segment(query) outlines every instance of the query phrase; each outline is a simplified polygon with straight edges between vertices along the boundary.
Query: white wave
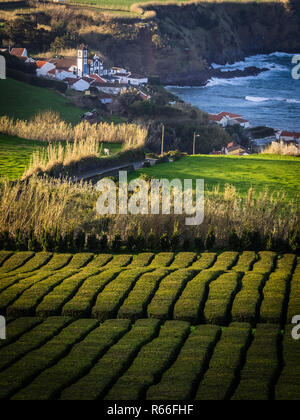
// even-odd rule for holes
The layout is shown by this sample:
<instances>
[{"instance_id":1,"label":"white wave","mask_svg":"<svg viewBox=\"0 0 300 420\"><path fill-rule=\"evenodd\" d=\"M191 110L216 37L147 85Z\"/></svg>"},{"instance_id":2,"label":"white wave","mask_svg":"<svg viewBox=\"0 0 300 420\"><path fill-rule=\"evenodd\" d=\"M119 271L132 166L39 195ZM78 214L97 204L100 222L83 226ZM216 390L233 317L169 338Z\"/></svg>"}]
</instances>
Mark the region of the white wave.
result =
<instances>
[{"instance_id":1,"label":"white wave","mask_svg":"<svg viewBox=\"0 0 300 420\"><path fill-rule=\"evenodd\" d=\"M278 58L294 57L293 56L297 54L295 54L280 52L276 52L272 53L268 56L274 57L274 56Z\"/></svg>"},{"instance_id":2,"label":"white wave","mask_svg":"<svg viewBox=\"0 0 300 420\"><path fill-rule=\"evenodd\" d=\"M292 99L288 99L287 102L288 103L300 104L300 100Z\"/></svg>"},{"instance_id":3,"label":"white wave","mask_svg":"<svg viewBox=\"0 0 300 420\"><path fill-rule=\"evenodd\" d=\"M258 97L247 96L244 98L248 101L255 102L265 102L270 100L270 98Z\"/></svg>"}]
</instances>

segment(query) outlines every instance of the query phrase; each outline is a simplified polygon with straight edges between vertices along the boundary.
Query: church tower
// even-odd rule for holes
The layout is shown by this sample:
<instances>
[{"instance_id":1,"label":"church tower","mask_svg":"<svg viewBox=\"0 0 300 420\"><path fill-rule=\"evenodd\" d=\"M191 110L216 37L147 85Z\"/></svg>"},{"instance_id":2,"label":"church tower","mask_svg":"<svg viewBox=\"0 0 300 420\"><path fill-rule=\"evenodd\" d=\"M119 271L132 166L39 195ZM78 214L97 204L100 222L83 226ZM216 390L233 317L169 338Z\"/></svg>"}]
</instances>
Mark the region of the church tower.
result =
<instances>
[{"instance_id":1,"label":"church tower","mask_svg":"<svg viewBox=\"0 0 300 420\"><path fill-rule=\"evenodd\" d=\"M81 45L78 47L77 66L77 73L78 77L88 76L88 47L85 45Z\"/></svg>"}]
</instances>

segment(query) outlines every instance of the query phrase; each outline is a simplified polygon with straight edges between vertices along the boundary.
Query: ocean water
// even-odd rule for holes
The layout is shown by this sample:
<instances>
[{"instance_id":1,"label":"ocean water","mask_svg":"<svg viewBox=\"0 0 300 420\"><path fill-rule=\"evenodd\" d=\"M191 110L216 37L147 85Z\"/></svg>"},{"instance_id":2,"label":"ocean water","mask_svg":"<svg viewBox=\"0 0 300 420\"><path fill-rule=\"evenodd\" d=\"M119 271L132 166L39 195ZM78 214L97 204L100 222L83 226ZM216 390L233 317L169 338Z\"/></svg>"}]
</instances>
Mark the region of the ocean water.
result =
<instances>
[{"instance_id":1,"label":"ocean water","mask_svg":"<svg viewBox=\"0 0 300 420\"><path fill-rule=\"evenodd\" d=\"M244 61L224 66L213 64L213 68L219 68L223 71L241 69L251 66L255 66L259 68L266 68L270 70L257 76L227 79L212 78L205 87L166 87L185 101L209 113L217 113L224 111L238 114L250 121L253 126L266 125L278 129L300 131L300 81L292 78L292 69L296 66L292 62L293 55L278 52L268 55L259 55L248 57Z\"/></svg>"}]
</instances>

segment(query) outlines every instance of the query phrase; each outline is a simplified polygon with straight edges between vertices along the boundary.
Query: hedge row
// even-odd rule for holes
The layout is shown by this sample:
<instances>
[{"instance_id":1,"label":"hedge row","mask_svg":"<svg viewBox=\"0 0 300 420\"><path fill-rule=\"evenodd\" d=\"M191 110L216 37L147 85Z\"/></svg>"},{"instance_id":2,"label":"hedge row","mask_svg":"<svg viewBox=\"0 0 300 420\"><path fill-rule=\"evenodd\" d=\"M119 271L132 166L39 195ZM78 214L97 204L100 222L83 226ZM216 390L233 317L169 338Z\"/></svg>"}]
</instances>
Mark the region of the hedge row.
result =
<instances>
[{"instance_id":1,"label":"hedge row","mask_svg":"<svg viewBox=\"0 0 300 420\"><path fill-rule=\"evenodd\" d=\"M73 257L71 254L55 254L51 260L43 267L42 268L47 270L50 271L56 271L65 268L70 262Z\"/></svg>"},{"instance_id":2,"label":"hedge row","mask_svg":"<svg viewBox=\"0 0 300 420\"><path fill-rule=\"evenodd\" d=\"M67 316L74 318L87 318L91 315L91 310L99 294L109 282L113 281L120 272L120 270L117 269L113 270L106 270L96 275L90 277L85 281L76 294L70 301L66 303L62 310L62 315Z\"/></svg>"},{"instance_id":3,"label":"hedge row","mask_svg":"<svg viewBox=\"0 0 300 420\"><path fill-rule=\"evenodd\" d=\"M44 298L42 302L37 306L36 313L37 316L46 317L60 315L63 307L76 293L86 279L97 273L94 272L83 272L74 274L67 278Z\"/></svg>"},{"instance_id":4,"label":"hedge row","mask_svg":"<svg viewBox=\"0 0 300 420\"><path fill-rule=\"evenodd\" d=\"M128 266L131 262L132 260L132 256L130 255L116 255L106 266L105 264L105 269L110 269L115 268L124 267Z\"/></svg>"},{"instance_id":5,"label":"hedge row","mask_svg":"<svg viewBox=\"0 0 300 420\"><path fill-rule=\"evenodd\" d=\"M153 272L143 274L137 282L127 298L121 307L118 313L118 318L127 318L133 321L140 318L143 318L146 314L147 307L150 302L155 294L162 279L166 277L170 272L169 270L165 269L158 269Z\"/></svg>"},{"instance_id":6,"label":"hedge row","mask_svg":"<svg viewBox=\"0 0 300 420\"><path fill-rule=\"evenodd\" d=\"M156 254L156 255L149 267L152 268L157 268L168 267L173 262L175 255L174 253L170 252L163 252Z\"/></svg>"},{"instance_id":7,"label":"hedge row","mask_svg":"<svg viewBox=\"0 0 300 420\"><path fill-rule=\"evenodd\" d=\"M293 254L285 254L283 255L278 257L275 272L291 273L293 271L296 260L296 256Z\"/></svg>"},{"instance_id":8,"label":"hedge row","mask_svg":"<svg viewBox=\"0 0 300 420\"><path fill-rule=\"evenodd\" d=\"M151 318L166 319L172 318L173 307L176 301L185 287L188 281L194 277L196 272L185 269L181 269L183 270L178 270L172 273L163 279L154 297L149 305L147 309L148 316Z\"/></svg>"},{"instance_id":9,"label":"hedge row","mask_svg":"<svg viewBox=\"0 0 300 420\"><path fill-rule=\"evenodd\" d=\"M131 268L145 267L149 265L154 258L154 254L152 253L141 253L134 257L132 263L128 266Z\"/></svg>"},{"instance_id":10,"label":"hedge row","mask_svg":"<svg viewBox=\"0 0 300 420\"><path fill-rule=\"evenodd\" d=\"M197 270L203 270L211 268L216 260L217 256L217 254L213 253L204 253L202 254L201 254L199 259L195 262L194 263L191 268Z\"/></svg>"},{"instance_id":11,"label":"hedge row","mask_svg":"<svg viewBox=\"0 0 300 420\"><path fill-rule=\"evenodd\" d=\"M224 252L218 256L217 260L211 269L215 271L223 271L230 270L236 262L239 255L238 252Z\"/></svg>"},{"instance_id":12,"label":"hedge row","mask_svg":"<svg viewBox=\"0 0 300 420\"><path fill-rule=\"evenodd\" d=\"M182 253L178 253L173 262L170 266L171 269L182 269L187 268L192 265L192 263L196 260L197 254L192 252L180 252Z\"/></svg>"},{"instance_id":13,"label":"hedge row","mask_svg":"<svg viewBox=\"0 0 300 420\"><path fill-rule=\"evenodd\" d=\"M130 322L117 322L113 320L109 320L89 333L83 340L74 346L69 354L63 358L55 365L44 371L31 383L16 394L12 399L15 400L49 400L59 397L61 391L79 379L84 375L88 373L91 368L104 353L130 329Z\"/></svg>"},{"instance_id":14,"label":"hedge row","mask_svg":"<svg viewBox=\"0 0 300 420\"><path fill-rule=\"evenodd\" d=\"M0 251L0 267L2 267L3 263L10 257L11 257L13 253L9 251Z\"/></svg>"},{"instance_id":15,"label":"hedge row","mask_svg":"<svg viewBox=\"0 0 300 420\"><path fill-rule=\"evenodd\" d=\"M216 347L210 362L208 371L206 373L196 393L196 400L225 400L230 398L234 390L238 374L241 368L247 348L248 348L251 336L250 324L236 323L232 323L229 328L224 331L220 340Z\"/></svg>"},{"instance_id":16,"label":"hedge row","mask_svg":"<svg viewBox=\"0 0 300 420\"><path fill-rule=\"evenodd\" d=\"M239 322L249 322L254 326L258 318L259 313L259 309L261 302L262 297L261 293L265 283L266 276L263 274L249 272L251 273L246 273L242 280L242 287L241 291L237 294L234 300L232 310L232 320Z\"/></svg>"},{"instance_id":17,"label":"hedge row","mask_svg":"<svg viewBox=\"0 0 300 420\"><path fill-rule=\"evenodd\" d=\"M171 365L176 358L190 331L190 326L188 323L176 321L167 321L162 327L160 331L159 337L144 346L134 360L132 364L122 377L121 376L105 397L106 400L137 400L144 399L148 388L155 383L159 382L162 375Z\"/></svg>"},{"instance_id":18,"label":"hedge row","mask_svg":"<svg viewBox=\"0 0 300 420\"><path fill-rule=\"evenodd\" d=\"M176 320L187 321L196 324L200 323L203 319L203 312L208 293L208 288L211 282L217 279L222 273L222 271L212 271L204 270L195 277L190 281L188 283L175 305L174 310L174 314L173 318Z\"/></svg>"},{"instance_id":19,"label":"hedge row","mask_svg":"<svg viewBox=\"0 0 300 420\"><path fill-rule=\"evenodd\" d=\"M7 273L11 271L16 270L22 266L28 261L36 255L32 252L27 251L25 252L19 252L14 254L9 258L5 261L0 270L1 273Z\"/></svg>"},{"instance_id":20,"label":"hedge row","mask_svg":"<svg viewBox=\"0 0 300 420\"><path fill-rule=\"evenodd\" d=\"M260 313L260 323L269 323L278 324L284 322L284 308L286 303L288 290L289 286L289 282L291 275L287 273L283 272L276 272L271 274L269 279L266 284L263 290L264 299L263 299L261 308Z\"/></svg>"},{"instance_id":21,"label":"hedge row","mask_svg":"<svg viewBox=\"0 0 300 420\"><path fill-rule=\"evenodd\" d=\"M205 322L213 324L222 325L227 325L230 319L230 314L233 301L235 296L238 291L240 284L241 274L237 272L230 272L222 275L216 280L211 283L209 287L209 292L208 299L205 306L204 313L204 318Z\"/></svg>"},{"instance_id":22,"label":"hedge row","mask_svg":"<svg viewBox=\"0 0 300 420\"><path fill-rule=\"evenodd\" d=\"M29 353L37 349L46 343L51 339L70 323L69 319L56 317L58 318L50 318L41 324L32 329L28 332L21 336L21 337L18 341L7 346L1 350L0 371L2 371L10 366ZM5 372L0 376L0 384L1 382L1 377L5 377ZM32 326L32 321L26 323L26 324Z\"/></svg>"},{"instance_id":23,"label":"hedge row","mask_svg":"<svg viewBox=\"0 0 300 420\"><path fill-rule=\"evenodd\" d=\"M29 318L20 318L9 323L9 328L7 328L6 340L1 340L0 343L0 350L16 341L22 336L26 333L31 330L42 322L42 319L35 317L31 317L33 318L27 317Z\"/></svg>"},{"instance_id":24,"label":"hedge row","mask_svg":"<svg viewBox=\"0 0 300 420\"><path fill-rule=\"evenodd\" d=\"M32 258L22 266L17 269L18 273L27 273L38 270L46 265L51 259L53 255L53 254L45 252L40 252L42 253L38 253Z\"/></svg>"},{"instance_id":25,"label":"hedge row","mask_svg":"<svg viewBox=\"0 0 300 420\"><path fill-rule=\"evenodd\" d=\"M15 280L18 278L12 278L16 283L4 290L0 295L0 314L6 315L7 308L17 300L26 290L31 288L34 285L48 278L52 274L45 272L39 272L33 276L27 276L20 280L21 281Z\"/></svg>"},{"instance_id":26,"label":"hedge row","mask_svg":"<svg viewBox=\"0 0 300 420\"><path fill-rule=\"evenodd\" d=\"M242 272L246 272L252 270L254 264L257 260L257 256L255 252L253 251L244 251L240 256L237 263L232 269L232 270Z\"/></svg>"},{"instance_id":27,"label":"hedge row","mask_svg":"<svg viewBox=\"0 0 300 420\"><path fill-rule=\"evenodd\" d=\"M284 335L283 344L283 360L284 366L275 389L275 398L278 400L291 400L300 401L300 389L299 385L300 371L300 367L299 363L300 357L300 352L299 339L298 341L292 338L292 330L295 325L287 327Z\"/></svg>"},{"instance_id":28,"label":"hedge row","mask_svg":"<svg viewBox=\"0 0 300 420\"><path fill-rule=\"evenodd\" d=\"M135 285L139 277L147 271L144 267L139 269L127 270L118 275L115 279L109 283L99 295L96 301L95 305L92 310L92 316L99 319L103 321L104 320L115 317L119 309L128 295Z\"/></svg>"},{"instance_id":29,"label":"hedge row","mask_svg":"<svg viewBox=\"0 0 300 420\"><path fill-rule=\"evenodd\" d=\"M258 324L253 341L247 353L246 363L241 373L241 379L233 398L233 400L268 400L272 398L272 391L278 372L279 367L278 348L280 337L280 326L270 324L268 325Z\"/></svg>"},{"instance_id":30,"label":"hedge row","mask_svg":"<svg viewBox=\"0 0 300 420\"><path fill-rule=\"evenodd\" d=\"M289 324L291 323L292 319L295 315L300 315L300 260L299 258L297 266L294 273L292 277L288 307L287 322Z\"/></svg>"},{"instance_id":31,"label":"hedge row","mask_svg":"<svg viewBox=\"0 0 300 420\"><path fill-rule=\"evenodd\" d=\"M274 270L276 262L276 257L277 257L276 253L268 251L258 252L259 256L259 261L255 263L253 267L253 271L256 272L264 274L268 274L270 273Z\"/></svg>"},{"instance_id":32,"label":"hedge row","mask_svg":"<svg viewBox=\"0 0 300 420\"><path fill-rule=\"evenodd\" d=\"M24 292L14 303L7 308L6 312L8 316L16 318L24 316L31 316L35 315L36 308L40 304L44 297L48 295L51 291L69 277L69 274L66 272L58 272L39 282L35 284Z\"/></svg>"},{"instance_id":33,"label":"hedge row","mask_svg":"<svg viewBox=\"0 0 300 420\"><path fill-rule=\"evenodd\" d=\"M63 391L61 397L62 400L94 400L103 398L109 389L128 368L137 355L141 348L156 337L158 328L160 323L158 320L138 320L134 325L130 332L123 336L119 342L112 346L108 351L93 367L87 375ZM119 320L116 322L128 322Z\"/></svg>"},{"instance_id":34,"label":"hedge row","mask_svg":"<svg viewBox=\"0 0 300 420\"><path fill-rule=\"evenodd\" d=\"M75 322L68 326L44 345L36 350L29 353L11 367L0 374L0 399L8 399L31 382L36 376L58 362L75 344L83 339L91 330L95 328L98 324L95 320L81 320ZM60 317L60 321L52 321L62 327L68 320ZM51 319L50 324L47 329L48 330L51 328ZM56 333L58 329L56 326Z\"/></svg>"},{"instance_id":35,"label":"hedge row","mask_svg":"<svg viewBox=\"0 0 300 420\"><path fill-rule=\"evenodd\" d=\"M37 273L27 274L23 273L25 274L15 274L11 275L7 274L2 277L0 277L0 293L4 291L4 290L18 282L23 279L29 278L35 274Z\"/></svg>"},{"instance_id":36,"label":"hedge row","mask_svg":"<svg viewBox=\"0 0 300 420\"><path fill-rule=\"evenodd\" d=\"M181 350L174 364L164 373L160 382L156 385L152 385L149 389L146 396L147 400L190 400L193 398L195 389L199 383L206 369L214 348L221 334L221 327L205 325L196 327L189 336Z\"/></svg>"},{"instance_id":37,"label":"hedge row","mask_svg":"<svg viewBox=\"0 0 300 420\"><path fill-rule=\"evenodd\" d=\"M73 270L78 270L85 267L93 260L94 256L94 254L88 253L81 253L79 254L75 254L68 265L68 269Z\"/></svg>"}]
</instances>

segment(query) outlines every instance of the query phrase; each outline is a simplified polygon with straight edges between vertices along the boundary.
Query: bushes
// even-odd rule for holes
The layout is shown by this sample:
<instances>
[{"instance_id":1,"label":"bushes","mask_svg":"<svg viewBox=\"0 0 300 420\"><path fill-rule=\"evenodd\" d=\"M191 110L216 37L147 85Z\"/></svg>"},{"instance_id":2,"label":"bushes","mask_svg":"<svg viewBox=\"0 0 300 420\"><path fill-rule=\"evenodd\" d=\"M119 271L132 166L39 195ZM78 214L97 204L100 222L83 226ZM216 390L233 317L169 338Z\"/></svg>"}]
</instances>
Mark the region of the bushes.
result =
<instances>
[{"instance_id":1,"label":"bushes","mask_svg":"<svg viewBox=\"0 0 300 420\"><path fill-rule=\"evenodd\" d=\"M264 299L262 303L260 314L260 323L270 323L279 324L284 321L284 308L286 301L290 277L291 275L288 273L275 273L277 272L271 274L269 279L266 284L265 288L263 290Z\"/></svg>"},{"instance_id":2,"label":"bushes","mask_svg":"<svg viewBox=\"0 0 300 420\"><path fill-rule=\"evenodd\" d=\"M147 309L148 316L152 318L165 319L172 319L172 314L173 306L179 296L189 280L193 279L195 272L187 270L177 270L177 271L164 278L161 283L155 295Z\"/></svg>"},{"instance_id":3,"label":"bushes","mask_svg":"<svg viewBox=\"0 0 300 420\"><path fill-rule=\"evenodd\" d=\"M35 351L30 353L19 361L11 368L0 374L0 399L8 399L21 388L25 386L37 375L54 364L70 350L75 343L79 341L93 329L96 327L97 323L93 320L80 320L82 321L77 321L67 327L59 334L53 338L46 344ZM66 323L66 320L62 318L60 322L61 326ZM49 328L52 327L50 323Z\"/></svg>"},{"instance_id":4,"label":"bushes","mask_svg":"<svg viewBox=\"0 0 300 420\"><path fill-rule=\"evenodd\" d=\"M36 316L47 317L56 315L60 315L63 307L76 293L85 280L89 277L96 273L90 272L89 274L84 272L75 274L71 272L69 277L60 285L48 294L38 306L36 310Z\"/></svg>"},{"instance_id":5,"label":"bushes","mask_svg":"<svg viewBox=\"0 0 300 420\"><path fill-rule=\"evenodd\" d=\"M241 373L241 380L233 397L233 400L257 400L270 400L272 397L271 390L277 375L279 368L278 347L280 336L280 327L277 325L266 325L258 324L255 333L254 339L247 353L246 363Z\"/></svg>"},{"instance_id":6,"label":"bushes","mask_svg":"<svg viewBox=\"0 0 300 420\"><path fill-rule=\"evenodd\" d=\"M267 274L271 273L274 270L276 261L276 254L273 252L267 251L263 251L265 252L259 252L259 258L258 262L255 263L253 267L253 271L258 273Z\"/></svg>"},{"instance_id":7,"label":"bushes","mask_svg":"<svg viewBox=\"0 0 300 420\"><path fill-rule=\"evenodd\" d=\"M168 267L173 261L175 256L174 253L170 253L157 253L153 261L149 267L150 268L157 268Z\"/></svg>"},{"instance_id":8,"label":"bushes","mask_svg":"<svg viewBox=\"0 0 300 420\"><path fill-rule=\"evenodd\" d=\"M17 269L17 273L22 273L31 272L45 267L48 262L50 261L53 255L52 253L43 252L39 253L38 253L26 263L21 267Z\"/></svg>"},{"instance_id":9,"label":"bushes","mask_svg":"<svg viewBox=\"0 0 300 420\"><path fill-rule=\"evenodd\" d=\"M62 93L66 92L68 86L67 83L61 81L43 78L38 77L32 74L22 72L14 69L8 68L7 71L7 76L16 80L27 83L31 85L32 85L44 88L48 88L56 90Z\"/></svg>"},{"instance_id":10,"label":"bushes","mask_svg":"<svg viewBox=\"0 0 300 420\"><path fill-rule=\"evenodd\" d=\"M222 275L216 280L210 284L209 288L209 292L208 299L205 306L204 313L204 318L207 323L215 324L220 325L225 325L229 322L230 318L230 313L233 301L234 298L238 290L241 276L240 273L235 273L231 272Z\"/></svg>"},{"instance_id":11,"label":"bushes","mask_svg":"<svg viewBox=\"0 0 300 420\"><path fill-rule=\"evenodd\" d=\"M117 255L113 257L113 258L105 267L105 269L110 269L115 268L124 267L128 266L131 262L132 260L132 256L130 255Z\"/></svg>"},{"instance_id":12,"label":"bushes","mask_svg":"<svg viewBox=\"0 0 300 420\"><path fill-rule=\"evenodd\" d=\"M181 269L190 267L195 260L197 256L195 253L191 252L182 252L176 255L175 260L174 260L170 267L170 269Z\"/></svg>"},{"instance_id":13,"label":"bushes","mask_svg":"<svg viewBox=\"0 0 300 420\"><path fill-rule=\"evenodd\" d=\"M123 271L117 278L110 282L98 297L95 305L92 310L92 316L99 319L103 321L115 316L121 306L138 279L147 269L140 268L142 269L129 270Z\"/></svg>"},{"instance_id":14,"label":"bushes","mask_svg":"<svg viewBox=\"0 0 300 420\"><path fill-rule=\"evenodd\" d=\"M238 256L238 252L224 252L218 256L217 260L211 269L215 271L223 271L230 270L237 260Z\"/></svg>"},{"instance_id":15,"label":"bushes","mask_svg":"<svg viewBox=\"0 0 300 420\"><path fill-rule=\"evenodd\" d=\"M213 229L211 225L208 230L208 232L205 239L205 248L208 250L214 247L215 241L216 241L216 237Z\"/></svg>"},{"instance_id":16,"label":"bushes","mask_svg":"<svg viewBox=\"0 0 300 420\"><path fill-rule=\"evenodd\" d=\"M190 334L182 348L175 362L170 369L165 372L159 384L151 386L147 393L146 399L149 400L192 400L194 388L205 371L215 345L219 338L222 330L216 326L197 326Z\"/></svg>"},{"instance_id":17,"label":"bushes","mask_svg":"<svg viewBox=\"0 0 300 420\"><path fill-rule=\"evenodd\" d=\"M250 326L247 324L232 323L228 329L223 333L219 342L216 347L209 365L209 368L199 386L195 400L224 400L229 399L234 389L237 375L242 365L244 356L250 341L251 331Z\"/></svg>"},{"instance_id":18,"label":"bushes","mask_svg":"<svg viewBox=\"0 0 300 420\"><path fill-rule=\"evenodd\" d=\"M94 365L87 375L63 391L61 398L63 400L97 400L103 398L109 389L130 365L132 361L138 353L141 348L155 337L159 326L159 321L155 320L139 320L134 325L132 329L126 334L117 343L113 345L101 359ZM128 322L124 320L114 321L116 327L121 324ZM106 321L103 325L111 326L112 321ZM121 395L117 397L120 399Z\"/></svg>"},{"instance_id":19,"label":"bushes","mask_svg":"<svg viewBox=\"0 0 300 420\"><path fill-rule=\"evenodd\" d=\"M144 346L139 353L126 373L118 380L105 397L106 400L136 400L143 399L149 386L158 381L161 375L170 365L176 358L189 332L189 324L187 323L172 321L167 321L161 328L159 337Z\"/></svg>"},{"instance_id":20,"label":"bushes","mask_svg":"<svg viewBox=\"0 0 300 420\"><path fill-rule=\"evenodd\" d=\"M165 269L159 269L153 272L143 274L134 287L120 309L118 313L118 318L127 318L133 321L139 318L143 318L146 313L147 306L153 297L162 279L169 274L169 270Z\"/></svg>"},{"instance_id":21,"label":"bushes","mask_svg":"<svg viewBox=\"0 0 300 420\"><path fill-rule=\"evenodd\" d=\"M38 318L34 317L30 318L28 317L26 318L20 318L14 321L13 321L9 324L9 328L7 332L7 335L6 340L2 340L0 343L0 349L2 349L7 346L18 340L23 335L31 330L38 325L42 323L42 320Z\"/></svg>"},{"instance_id":22,"label":"bushes","mask_svg":"<svg viewBox=\"0 0 300 420\"><path fill-rule=\"evenodd\" d=\"M118 275L121 270L117 269L114 270L108 270L104 271L99 274L90 277L85 281L76 294L68 303L66 303L62 310L62 315L67 316L74 318L89 318L91 310L96 299L99 294L104 288L108 284Z\"/></svg>"},{"instance_id":23,"label":"bushes","mask_svg":"<svg viewBox=\"0 0 300 420\"><path fill-rule=\"evenodd\" d=\"M79 343L74 346L69 354L60 360L56 365L51 367L43 372L29 385L16 394L13 399L18 400L29 400L38 395L37 400L50 400L57 396L61 390L73 383L78 379L89 372L91 367L110 347L115 342L128 332L130 325L128 322L115 322L107 321L99 327L93 330ZM86 388L81 391L87 392Z\"/></svg>"},{"instance_id":24,"label":"bushes","mask_svg":"<svg viewBox=\"0 0 300 420\"><path fill-rule=\"evenodd\" d=\"M5 348L1 350L0 371L8 368L12 363L16 361L22 357L45 344L49 340L51 339L70 323L69 319L56 317L58 318L50 318L26 333L16 342L9 345ZM29 317L25 325L30 325L33 323ZM5 376L2 373L1 376Z\"/></svg>"},{"instance_id":25,"label":"bushes","mask_svg":"<svg viewBox=\"0 0 300 420\"><path fill-rule=\"evenodd\" d=\"M141 253L134 257L132 262L129 267L132 268L144 267L149 266L154 257L154 254L152 253Z\"/></svg>"},{"instance_id":26,"label":"bushes","mask_svg":"<svg viewBox=\"0 0 300 420\"><path fill-rule=\"evenodd\" d=\"M300 397L299 379L300 375L299 363L300 353L299 341L293 339L291 335L293 326L287 325L284 335L283 342L283 360L284 366L279 378L278 382L275 388L275 396L276 400L292 400L299 401Z\"/></svg>"},{"instance_id":27,"label":"bushes","mask_svg":"<svg viewBox=\"0 0 300 420\"><path fill-rule=\"evenodd\" d=\"M292 319L295 315L300 314L300 265L298 260L298 264L293 276L292 277L290 292L288 307L287 319L286 322L287 324L291 323Z\"/></svg>"},{"instance_id":28,"label":"bushes","mask_svg":"<svg viewBox=\"0 0 300 420\"><path fill-rule=\"evenodd\" d=\"M6 261L5 261L0 270L0 272L6 272L4 273L10 272L16 270L21 267L28 261L36 255L32 252L20 252L13 255Z\"/></svg>"},{"instance_id":29,"label":"bushes","mask_svg":"<svg viewBox=\"0 0 300 420\"><path fill-rule=\"evenodd\" d=\"M192 279L188 283L175 305L174 310L174 314L173 316L175 320L187 321L192 323L193 325L198 324L203 320L203 312L205 301L207 297L209 284L217 278L222 272L207 271L203 271Z\"/></svg>"},{"instance_id":30,"label":"bushes","mask_svg":"<svg viewBox=\"0 0 300 420\"><path fill-rule=\"evenodd\" d=\"M249 271L253 268L253 264L257 261L257 257L255 252L251 251L244 251L240 256L236 265L234 266L233 266L232 270L241 272L245 272Z\"/></svg>"},{"instance_id":31,"label":"bushes","mask_svg":"<svg viewBox=\"0 0 300 420\"><path fill-rule=\"evenodd\" d=\"M201 254L199 259L195 262L193 264L191 268L197 270L202 270L209 269L214 263L216 259L217 255L218 254L212 253L205 253Z\"/></svg>"},{"instance_id":32,"label":"bushes","mask_svg":"<svg viewBox=\"0 0 300 420\"><path fill-rule=\"evenodd\" d=\"M254 326L258 318L259 312L259 307L262 298L261 293L265 283L266 276L262 274L249 272L251 273L246 273L242 280L242 289L236 296L233 303L232 312L232 320L240 322L249 322Z\"/></svg>"}]
</instances>

